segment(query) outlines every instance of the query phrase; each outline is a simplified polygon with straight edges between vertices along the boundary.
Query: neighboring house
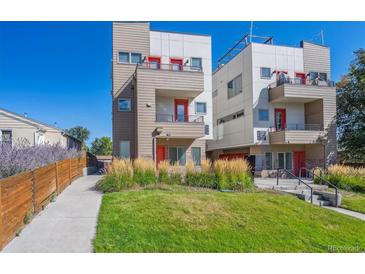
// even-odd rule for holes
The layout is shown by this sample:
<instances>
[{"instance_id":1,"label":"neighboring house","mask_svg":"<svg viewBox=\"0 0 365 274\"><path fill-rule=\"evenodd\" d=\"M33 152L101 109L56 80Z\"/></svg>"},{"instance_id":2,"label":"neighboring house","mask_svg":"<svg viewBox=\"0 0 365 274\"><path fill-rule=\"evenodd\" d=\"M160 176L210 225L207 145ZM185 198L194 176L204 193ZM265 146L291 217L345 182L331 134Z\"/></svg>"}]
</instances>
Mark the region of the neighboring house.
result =
<instances>
[{"instance_id":1,"label":"neighboring house","mask_svg":"<svg viewBox=\"0 0 365 274\"><path fill-rule=\"evenodd\" d=\"M173 163L177 162L183 165L189 160L194 160L197 165L205 158L206 140L212 138L212 122L211 37L207 35L201 35L155 31L150 30L150 25L146 22L136 22L132 23L116 22L113 27L112 74L113 85L112 90L113 144L113 155L122 158L129 158L144 157L159 161L168 160Z\"/></svg>"},{"instance_id":2,"label":"neighboring house","mask_svg":"<svg viewBox=\"0 0 365 274\"><path fill-rule=\"evenodd\" d=\"M246 35L240 42L221 59L219 67L213 74L213 106L214 140L208 141L207 154L214 159L223 158L249 157L250 162L255 166L256 171L284 168L294 171L297 176L301 167L325 166L336 161L336 90L331 80L330 59L330 51L328 47L303 41L300 47L295 47L272 45L272 38L265 38L263 43L257 42L250 42L250 37Z\"/></svg>"},{"instance_id":3,"label":"neighboring house","mask_svg":"<svg viewBox=\"0 0 365 274\"><path fill-rule=\"evenodd\" d=\"M0 141L4 143L8 143L13 146L18 142L22 142L26 141L31 146L35 145L46 144L56 144L58 143L64 147L71 148L81 149L81 142L75 138L67 134L61 130L55 127L46 124L15 113L9 111L4 109L0 108Z\"/></svg>"}]
</instances>

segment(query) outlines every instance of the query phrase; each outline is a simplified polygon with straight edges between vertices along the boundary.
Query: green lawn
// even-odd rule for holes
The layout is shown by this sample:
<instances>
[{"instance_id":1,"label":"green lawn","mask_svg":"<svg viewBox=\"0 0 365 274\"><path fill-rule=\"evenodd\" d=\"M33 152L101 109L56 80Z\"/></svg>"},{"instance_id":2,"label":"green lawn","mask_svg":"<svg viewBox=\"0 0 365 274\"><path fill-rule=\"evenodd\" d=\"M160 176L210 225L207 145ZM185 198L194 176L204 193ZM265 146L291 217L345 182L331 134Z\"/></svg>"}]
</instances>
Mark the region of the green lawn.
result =
<instances>
[{"instance_id":1,"label":"green lawn","mask_svg":"<svg viewBox=\"0 0 365 274\"><path fill-rule=\"evenodd\" d=\"M95 252L329 252L329 246L334 246L346 249L356 247L365 250L365 222L304 202L293 196L267 192L233 193L225 193L214 191L197 191L191 188L181 187L154 189L134 190L108 194L104 195L99 215L96 238L94 242Z\"/></svg>"},{"instance_id":2,"label":"green lawn","mask_svg":"<svg viewBox=\"0 0 365 274\"><path fill-rule=\"evenodd\" d=\"M365 214L365 194L363 193L348 192L346 191L341 190L340 192L342 195L342 202L341 207L351 210L363 213Z\"/></svg>"}]
</instances>

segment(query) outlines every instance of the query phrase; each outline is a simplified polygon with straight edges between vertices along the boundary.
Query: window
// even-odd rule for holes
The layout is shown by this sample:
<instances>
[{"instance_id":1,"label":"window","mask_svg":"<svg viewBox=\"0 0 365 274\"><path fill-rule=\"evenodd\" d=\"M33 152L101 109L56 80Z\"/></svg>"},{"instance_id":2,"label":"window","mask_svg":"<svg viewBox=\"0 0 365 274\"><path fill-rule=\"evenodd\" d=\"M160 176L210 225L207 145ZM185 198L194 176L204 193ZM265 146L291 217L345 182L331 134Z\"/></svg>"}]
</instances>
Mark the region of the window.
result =
<instances>
[{"instance_id":1,"label":"window","mask_svg":"<svg viewBox=\"0 0 365 274\"><path fill-rule=\"evenodd\" d=\"M213 91L212 96L213 98L217 96L218 94L218 90L214 90L216 91Z\"/></svg>"},{"instance_id":2,"label":"window","mask_svg":"<svg viewBox=\"0 0 365 274\"><path fill-rule=\"evenodd\" d=\"M327 81L327 73L319 73L319 78L323 81Z\"/></svg>"},{"instance_id":3,"label":"window","mask_svg":"<svg viewBox=\"0 0 365 274\"><path fill-rule=\"evenodd\" d=\"M183 147L169 147L168 153L168 157L171 164L179 163L179 165L185 165L186 163L186 149Z\"/></svg>"},{"instance_id":4,"label":"window","mask_svg":"<svg viewBox=\"0 0 365 274\"><path fill-rule=\"evenodd\" d=\"M121 141L120 144L120 158L130 158L130 141Z\"/></svg>"},{"instance_id":5,"label":"window","mask_svg":"<svg viewBox=\"0 0 365 274\"><path fill-rule=\"evenodd\" d=\"M119 52L119 62L122 63L130 63L130 57L129 52Z\"/></svg>"},{"instance_id":6,"label":"window","mask_svg":"<svg viewBox=\"0 0 365 274\"><path fill-rule=\"evenodd\" d=\"M191 57L191 67L201 69L202 67L202 60L201 58L197 58L193 57L192 59Z\"/></svg>"},{"instance_id":7,"label":"window","mask_svg":"<svg viewBox=\"0 0 365 274\"><path fill-rule=\"evenodd\" d=\"M241 93L242 93L242 76L241 74L229 82L227 84L227 95L228 99L229 99Z\"/></svg>"},{"instance_id":8,"label":"window","mask_svg":"<svg viewBox=\"0 0 365 274\"><path fill-rule=\"evenodd\" d=\"M118 103L118 110L121 111L131 111L131 99L127 98L119 98Z\"/></svg>"},{"instance_id":9,"label":"window","mask_svg":"<svg viewBox=\"0 0 365 274\"><path fill-rule=\"evenodd\" d=\"M240 117L244 116L244 110L239 110L241 111L238 111L229 115L223 117L219 119L217 119L217 124L219 124L227 122Z\"/></svg>"},{"instance_id":10,"label":"window","mask_svg":"<svg viewBox=\"0 0 365 274\"><path fill-rule=\"evenodd\" d=\"M1 138L2 144L6 144L11 146L12 144L12 131L10 130L2 130L1 133Z\"/></svg>"},{"instance_id":11,"label":"window","mask_svg":"<svg viewBox=\"0 0 365 274\"><path fill-rule=\"evenodd\" d=\"M209 135L209 125L205 125L204 129L205 135Z\"/></svg>"},{"instance_id":12,"label":"window","mask_svg":"<svg viewBox=\"0 0 365 274\"><path fill-rule=\"evenodd\" d=\"M272 170L272 153L270 152L266 152L265 155L265 169L268 170Z\"/></svg>"},{"instance_id":13,"label":"window","mask_svg":"<svg viewBox=\"0 0 365 274\"><path fill-rule=\"evenodd\" d=\"M206 103L204 102L196 102L196 113L204 113L205 115L206 111Z\"/></svg>"},{"instance_id":14,"label":"window","mask_svg":"<svg viewBox=\"0 0 365 274\"><path fill-rule=\"evenodd\" d=\"M269 113L268 109L259 109L259 120L262 121L269 121Z\"/></svg>"},{"instance_id":15,"label":"window","mask_svg":"<svg viewBox=\"0 0 365 274\"><path fill-rule=\"evenodd\" d=\"M327 73L317 72L313 72L313 71L309 73L310 80L313 81L318 79L319 80L323 81L327 81Z\"/></svg>"},{"instance_id":16,"label":"window","mask_svg":"<svg viewBox=\"0 0 365 274\"><path fill-rule=\"evenodd\" d=\"M192 156L194 163L196 166L200 166L201 164L201 148L199 147L192 147Z\"/></svg>"},{"instance_id":17,"label":"window","mask_svg":"<svg viewBox=\"0 0 365 274\"><path fill-rule=\"evenodd\" d=\"M260 70L261 79L271 79L271 68L263 67L261 67Z\"/></svg>"},{"instance_id":18,"label":"window","mask_svg":"<svg viewBox=\"0 0 365 274\"><path fill-rule=\"evenodd\" d=\"M134 64L141 64L142 60L142 55L139 53L131 53L131 63Z\"/></svg>"},{"instance_id":19,"label":"window","mask_svg":"<svg viewBox=\"0 0 365 274\"><path fill-rule=\"evenodd\" d=\"M288 152L284 153L278 153L278 168L292 169L292 154L291 152Z\"/></svg>"},{"instance_id":20,"label":"window","mask_svg":"<svg viewBox=\"0 0 365 274\"><path fill-rule=\"evenodd\" d=\"M260 141L266 141L266 131L258 130L257 133L257 140Z\"/></svg>"}]
</instances>

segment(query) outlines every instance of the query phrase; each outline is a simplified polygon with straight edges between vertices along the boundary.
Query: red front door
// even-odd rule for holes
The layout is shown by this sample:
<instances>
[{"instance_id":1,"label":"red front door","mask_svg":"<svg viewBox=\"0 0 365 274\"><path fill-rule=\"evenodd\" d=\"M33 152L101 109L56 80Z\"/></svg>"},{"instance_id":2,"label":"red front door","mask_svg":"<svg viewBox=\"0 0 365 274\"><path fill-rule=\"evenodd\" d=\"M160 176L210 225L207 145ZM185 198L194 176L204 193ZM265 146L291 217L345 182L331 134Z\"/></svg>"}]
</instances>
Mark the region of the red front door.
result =
<instances>
[{"instance_id":1,"label":"red front door","mask_svg":"<svg viewBox=\"0 0 365 274\"><path fill-rule=\"evenodd\" d=\"M159 57L150 57L152 56L148 57L148 60L149 68L156 69L160 69L161 62L161 58Z\"/></svg>"},{"instance_id":2,"label":"red front door","mask_svg":"<svg viewBox=\"0 0 365 274\"><path fill-rule=\"evenodd\" d=\"M304 85L306 81L306 77L305 73L295 73L295 77L299 79L300 80L300 84Z\"/></svg>"},{"instance_id":3,"label":"red front door","mask_svg":"<svg viewBox=\"0 0 365 274\"><path fill-rule=\"evenodd\" d=\"M275 127L277 131L284 130L285 130L286 126L286 109L275 109Z\"/></svg>"},{"instance_id":4,"label":"red front door","mask_svg":"<svg viewBox=\"0 0 365 274\"><path fill-rule=\"evenodd\" d=\"M305 151L294 151L293 153L294 171L294 175L299 176L299 173L301 168L305 168ZM301 173L302 176L305 176L305 170L302 170Z\"/></svg>"},{"instance_id":5,"label":"red front door","mask_svg":"<svg viewBox=\"0 0 365 274\"><path fill-rule=\"evenodd\" d=\"M181 71L183 66L183 60L178 58L171 58L170 61L170 69L172 70Z\"/></svg>"},{"instance_id":6,"label":"red front door","mask_svg":"<svg viewBox=\"0 0 365 274\"><path fill-rule=\"evenodd\" d=\"M188 112L188 108L189 102L187 99L175 99L175 121L182 122L187 122L189 121L188 116L189 116Z\"/></svg>"},{"instance_id":7,"label":"red front door","mask_svg":"<svg viewBox=\"0 0 365 274\"><path fill-rule=\"evenodd\" d=\"M166 160L166 146L164 146L158 145L157 148L157 164L162 161Z\"/></svg>"}]
</instances>

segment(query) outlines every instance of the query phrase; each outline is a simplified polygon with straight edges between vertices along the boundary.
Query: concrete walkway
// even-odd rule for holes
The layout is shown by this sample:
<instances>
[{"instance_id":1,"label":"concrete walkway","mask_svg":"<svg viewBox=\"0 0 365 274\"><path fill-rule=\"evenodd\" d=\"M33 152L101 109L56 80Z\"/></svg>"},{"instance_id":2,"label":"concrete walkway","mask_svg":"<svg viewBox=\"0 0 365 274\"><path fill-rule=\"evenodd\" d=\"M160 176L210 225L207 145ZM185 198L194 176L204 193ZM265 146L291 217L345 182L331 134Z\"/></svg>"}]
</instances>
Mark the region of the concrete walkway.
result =
<instances>
[{"instance_id":1,"label":"concrete walkway","mask_svg":"<svg viewBox=\"0 0 365 274\"><path fill-rule=\"evenodd\" d=\"M365 214L349 210L346 209L327 206L323 206L323 207L340 213L360 219L364 221L365 221Z\"/></svg>"},{"instance_id":2,"label":"concrete walkway","mask_svg":"<svg viewBox=\"0 0 365 274\"><path fill-rule=\"evenodd\" d=\"M55 202L49 204L44 211L41 212L24 228L19 237L14 238L4 249L3 252L39 252L43 253L50 252L93 252L92 241L95 235L98 213L101 202L102 194L98 192L94 189L96 182L102 177L98 175L92 175L79 178L68 187L57 197Z\"/></svg>"}]
</instances>

